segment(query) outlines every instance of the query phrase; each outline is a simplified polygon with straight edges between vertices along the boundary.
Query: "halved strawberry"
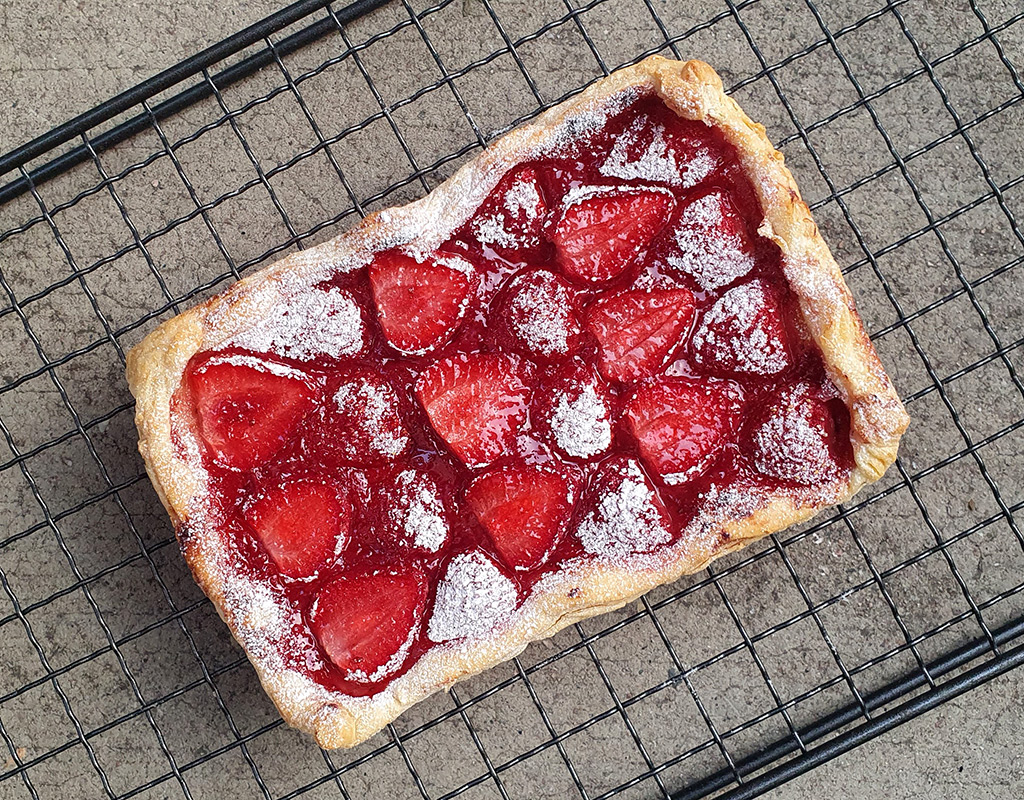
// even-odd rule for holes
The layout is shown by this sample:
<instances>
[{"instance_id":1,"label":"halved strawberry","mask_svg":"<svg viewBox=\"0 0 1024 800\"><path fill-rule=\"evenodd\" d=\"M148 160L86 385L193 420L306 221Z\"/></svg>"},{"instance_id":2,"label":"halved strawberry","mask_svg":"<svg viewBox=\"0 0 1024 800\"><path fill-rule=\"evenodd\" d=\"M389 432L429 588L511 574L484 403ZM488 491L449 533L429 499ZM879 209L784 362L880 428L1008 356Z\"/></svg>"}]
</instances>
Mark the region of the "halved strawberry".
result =
<instances>
[{"instance_id":1,"label":"halved strawberry","mask_svg":"<svg viewBox=\"0 0 1024 800\"><path fill-rule=\"evenodd\" d=\"M694 311L694 299L692 293L684 289L630 291L600 298L588 308L585 326L597 339L601 347L599 369L607 379L622 382L631 382L653 373L663 365L670 353L688 330Z\"/></svg>"},{"instance_id":2,"label":"halved strawberry","mask_svg":"<svg viewBox=\"0 0 1024 800\"><path fill-rule=\"evenodd\" d=\"M541 230L547 210L543 188L536 168L526 165L505 175L491 194L484 202L470 224L473 236L481 243L491 248L504 258L515 261L523 261L523 254L539 247L541 243Z\"/></svg>"},{"instance_id":3,"label":"halved strawberry","mask_svg":"<svg viewBox=\"0 0 1024 800\"><path fill-rule=\"evenodd\" d=\"M692 201L681 210L671 235L665 237L666 245L664 255L669 268L690 276L706 291L716 291L749 273L754 267L754 248L740 213L728 195L720 190L715 190Z\"/></svg>"},{"instance_id":4,"label":"halved strawberry","mask_svg":"<svg viewBox=\"0 0 1024 800\"><path fill-rule=\"evenodd\" d=\"M649 469L671 484L682 482L699 470L716 454L738 419L742 398L739 386L729 381L700 381L678 377L659 379L641 386L630 400L626 409L626 419L632 434L636 438L641 456Z\"/></svg>"},{"instance_id":5,"label":"halved strawberry","mask_svg":"<svg viewBox=\"0 0 1024 800\"><path fill-rule=\"evenodd\" d=\"M455 255L436 255L421 262L395 249L378 254L369 268L369 276L380 323L390 344L401 352L408 354L422 354L450 340L462 321L476 282L475 274L470 263Z\"/></svg>"},{"instance_id":6,"label":"halved strawberry","mask_svg":"<svg viewBox=\"0 0 1024 800\"><path fill-rule=\"evenodd\" d=\"M407 450L411 441L400 414L399 399L393 387L384 378L369 371L360 370L346 373L330 381L327 387L326 402L316 409L303 426L302 445L304 452L332 466L351 464L377 465L394 460Z\"/></svg>"},{"instance_id":7,"label":"halved strawberry","mask_svg":"<svg viewBox=\"0 0 1024 800\"><path fill-rule=\"evenodd\" d=\"M545 361L559 360L579 349L581 328L574 301L575 292L567 282L547 270L522 271L510 281L492 315L496 324L505 328L514 347L528 357Z\"/></svg>"},{"instance_id":8,"label":"halved strawberry","mask_svg":"<svg viewBox=\"0 0 1024 800\"><path fill-rule=\"evenodd\" d=\"M753 461L755 468L764 475L807 485L817 485L836 479L839 468L835 424L827 404L820 390L805 383L780 388L768 400L752 427Z\"/></svg>"},{"instance_id":9,"label":"halved strawberry","mask_svg":"<svg viewBox=\"0 0 1024 800\"><path fill-rule=\"evenodd\" d=\"M347 680L374 683L397 671L402 665L423 616L427 591L426 577L416 569L382 570L357 576L343 576L327 584L318 594L311 612L311 628L330 659L342 672Z\"/></svg>"},{"instance_id":10,"label":"halved strawberry","mask_svg":"<svg viewBox=\"0 0 1024 800\"><path fill-rule=\"evenodd\" d=\"M200 434L219 463L238 470L249 470L270 460L289 440L313 405L318 392L308 378L298 369L244 355L213 355L188 371L188 383L195 406Z\"/></svg>"},{"instance_id":11,"label":"halved strawberry","mask_svg":"<svg viewBox=\"0 0 1024 800\"><path fill-rule=\"evenodd\" d=\"M666 224L675 203L673 196L667 191L652 188L646 189L623 186L614 188L596 187L570 194L551 236L556 249L557 260L565 273L578 280L594 283L607 282L619 275L636 260Z\"/></svg>"},{"instance_id":12,"label":"halved strawberry","mask_svg":"<svg viewBox=\"0 0 1024 800\"><path fill-rule=\"evenodd\" d=\"M462 461L471 467L485 466L511 447L520 428L525 420L529 391L522 378L518 361L510 355L475 353L457 355L437 362L421 374L416 383L416 395L427 414L434 429Z\"/></svg>"},{"instance_id":13,"label":"halved strawberry","mask_svg":"<svg viewBox=\"0 0 1024 800\"><path fill-rule=\"evenodd\" d=\"M569 518L572 508L570 486L565 477L553 472L522 464L500 467L479 477L470 485L466 497L467 504L488 532L504 562L515 570L529 570L539 565L549 553Z\"/></svg>"},{"instance_id":14,"label":"halved strawberry","mask_svg":"<svg viewBox=\"0 0 1024 800\"><path fill-rule=\"evenodd\" d=\"M720 374L741 373L766 377L778 374L787 368L792 360L780 301L776 292L764 282L757 280L730 289L707 310L692 339L694 362L709 372Z\"/></svg>"},{"instance_id":15,"label":"halved strawberry","mask_svg":"<svg viewBox=\"0 0 1024 800\"><path fill-rule=\"evenodd\" d=\"M352 510L342 491L334 484L311 479L295 479L264 489L245 510L245 518L266 551L283 574L295 578L313 577L319 568L329 564L346 543L350 531Z\"/></svg>"}]
</instances>

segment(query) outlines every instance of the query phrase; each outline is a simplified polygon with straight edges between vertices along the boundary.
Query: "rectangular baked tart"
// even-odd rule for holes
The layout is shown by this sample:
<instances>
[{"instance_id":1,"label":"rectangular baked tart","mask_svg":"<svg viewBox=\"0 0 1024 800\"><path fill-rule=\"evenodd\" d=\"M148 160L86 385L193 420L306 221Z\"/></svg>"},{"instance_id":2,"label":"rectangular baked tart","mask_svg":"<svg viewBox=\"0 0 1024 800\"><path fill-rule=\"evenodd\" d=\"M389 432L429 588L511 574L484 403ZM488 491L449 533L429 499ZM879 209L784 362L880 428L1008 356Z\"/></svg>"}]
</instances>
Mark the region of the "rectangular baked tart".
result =
<instances>
[{"instance_id":1,"label":"rectangular baked tart","mask_svg":"<svg viewBox=\"0 0 1024 800\"><path fill-rule=\"evenodd\" d=\"M219 296L162 324L129 354L128 379L136 400L140 451L194 576L242 646L284 719L330 749L361 743L417 701L502 661L573 623L614 608L850 496L892 464L908 418L868 339L842 275L763 126L750 122L706 63L653 57L604 79L497 140L424 199L368 216L357 228L248 276Z\"/></svg>"}]
</instances>

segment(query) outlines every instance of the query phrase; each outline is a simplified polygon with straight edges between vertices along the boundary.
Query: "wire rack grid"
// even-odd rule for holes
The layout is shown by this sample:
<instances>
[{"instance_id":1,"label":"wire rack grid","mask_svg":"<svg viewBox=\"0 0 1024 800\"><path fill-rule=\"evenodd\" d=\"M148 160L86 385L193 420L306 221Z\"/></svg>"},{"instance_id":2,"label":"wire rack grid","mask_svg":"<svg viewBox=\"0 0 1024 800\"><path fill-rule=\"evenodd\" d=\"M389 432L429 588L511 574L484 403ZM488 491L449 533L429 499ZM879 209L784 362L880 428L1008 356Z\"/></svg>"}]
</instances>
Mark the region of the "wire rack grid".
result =
<instances>
[{"instance_id":1,"label":"wire rack grid","mask_svg":"<svg viewBox=\"0 0 1024 800\"><path fill-rule=\"evenodd\" d=\"M395 797L753 797L1024 661L1024 539L1018 519L1024 500L1024 385L1020 376L1024 238L1015 212L1021 202L1024 15L1013 4L764 0L674 3L669 0L448 0L427 6L404 0L339 7L313 0L296 5L0 160L8 184L0 189L0 430L9 452L0 456L0 796L7 797ZM574 626L516 659L420 705L353 751L325 752L283 725L207 600L195 589L135 451L132 404L122 377L125 351L155 325L275 256L329 238L370 211L420 197L497 135L620 66L654 53L703 58L719 68L731 92L782 148L848 278L877 347L903 393L914 423L895 469L847 505L763 542L610 615Z\"/></svg>"}]
</instances>

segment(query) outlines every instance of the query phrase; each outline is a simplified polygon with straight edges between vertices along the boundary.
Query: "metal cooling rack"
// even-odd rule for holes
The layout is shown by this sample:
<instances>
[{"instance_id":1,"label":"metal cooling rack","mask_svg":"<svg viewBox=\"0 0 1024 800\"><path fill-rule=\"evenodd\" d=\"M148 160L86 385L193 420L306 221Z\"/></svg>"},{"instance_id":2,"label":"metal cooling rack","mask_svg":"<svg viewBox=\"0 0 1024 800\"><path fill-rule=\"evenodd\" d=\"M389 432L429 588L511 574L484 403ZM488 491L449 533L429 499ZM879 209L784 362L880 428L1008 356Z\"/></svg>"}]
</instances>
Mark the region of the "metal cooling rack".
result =
<instances>
[{"instance_id":1,"label":"metal cooling rack","mask_svg":"<svg viewBox=\"0 0 1024 800\"><path fill-rule=\"evenodd\" d=\"M1020 142L1024 16L1010 3L739 2L450 0L426 7L368 0L345 8L302 1L0 158L0 376L0 430L10 452L0 456L0 761L0 795L7 797L373 797L753 797L1024 662L1024 538L1021 533L1024 386L1019 375L1024 239L1017 218L1024 160ZM125 351L159 322L282 252L323 241L371 210L406 201L432 188L493 137L619 66L657 52L713 62L748 113L764 122L795 171L915 421L895 469L845 507L760 543L617 613L579 625L414 710L355 751L323 752L282 724L185 568L134 450L132 405L121 375Z\"/></svg>"}]
</instances>

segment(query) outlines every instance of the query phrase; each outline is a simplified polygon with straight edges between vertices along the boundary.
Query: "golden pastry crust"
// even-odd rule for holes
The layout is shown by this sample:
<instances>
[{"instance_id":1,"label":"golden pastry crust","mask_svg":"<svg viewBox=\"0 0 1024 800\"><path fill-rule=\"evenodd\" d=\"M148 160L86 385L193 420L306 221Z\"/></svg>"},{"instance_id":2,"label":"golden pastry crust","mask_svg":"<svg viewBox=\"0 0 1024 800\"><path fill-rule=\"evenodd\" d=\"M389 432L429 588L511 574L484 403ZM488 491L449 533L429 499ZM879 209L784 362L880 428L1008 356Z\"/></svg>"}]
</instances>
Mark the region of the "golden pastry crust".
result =
<instances>
[{"instance_id":1,"label":"golden pastry crust","mask_svg":"<svg viewBox=\"0 0 1024 800\"><path fill-rule=\"evenodd\" d=\"M136 400L141 452L153 484L173 521L192 573L247 652L265 688L288 723L313 734L323 748L349 747L366 740L416 701L520 653L528 643L553 635L567 625L624 605L657 586L703 568L716 558L815 514L821 508L845 500L865 484L879 478L895 458L899 439L909 420L866 335L845 282L791 176L760 125L752 122L724 91L718 75L707 64L652 57L600 81L578 95L501 138L426 197L407 206L372 214L353 230L319 246L295 254L233 285L223 294L161 325L128 355L128 380ZM594 126L632 100L653 92L680 116L718 128L735 147L765 212L759 232L782 248L785 274L799 301L803 321L822 351L828 373L850 410L854 465L848 481L798 496L791 492L752 498L733 493L699 515L678 543L652 554L575 562L541 580L507 627L483 640L464 640L431 648L406 672L373 697L355 698L327 690L302 674L284 669L264 633L275 613L272 600L241 587L218 536L205 529L200 511L208 479L198 459L177 453L172 443L171 401L189 359L200 350L216 348L259 323L291 287L308 286L340 269L354 269L368 262L374 252L398 245L425 252L434 250L473 213L507 170Z\"/></svg>"}]
</instances>

